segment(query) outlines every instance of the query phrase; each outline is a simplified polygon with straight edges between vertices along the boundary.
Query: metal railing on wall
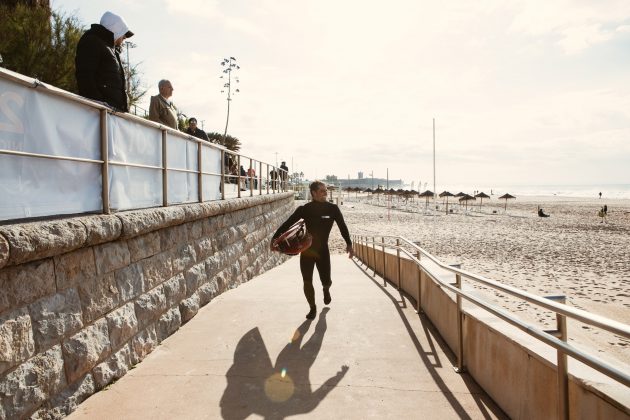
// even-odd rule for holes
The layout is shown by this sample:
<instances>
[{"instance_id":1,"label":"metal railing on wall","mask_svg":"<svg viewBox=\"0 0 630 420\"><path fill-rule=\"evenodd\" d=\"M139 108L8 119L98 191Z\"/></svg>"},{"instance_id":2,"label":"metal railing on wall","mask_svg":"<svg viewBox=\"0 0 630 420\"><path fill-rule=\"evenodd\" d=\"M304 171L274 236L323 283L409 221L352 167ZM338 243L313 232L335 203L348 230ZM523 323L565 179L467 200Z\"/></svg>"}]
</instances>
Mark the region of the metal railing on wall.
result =
<instances>
[{"instance_id":1,"label":"metal railing on wall","mask_svg":"<svg viewBox=\"0 0 630 420\"><path fill-rule=\"evenodd\" d=\"M56 165L89 165L90 171L99 175L97 181L94 176L90 188L100 188L100 197L81 197L73 199L75 204L83 199L92 202L100 201L100 205L93 204L80 212L109 214L114 211L250 196L283 192L288 190L288 174L286 170L256 159L238 153L129 113L119 113L105 105L42 83L34 79L0 68L0 159L6 168L17 159L27 159L29 163L19 167L27 175L29 168L36 169L40 160L54 161ZM19 214L9 211L3 216L3 204L17 206L8 201L37 199L37 189L28 190L29 182L20 182L19 176L7 170L7 174L19 178L0 177L0 197L4 188L14 194L5 194L5 203L0 199L0 221L78 213L69 201L67 208L62 204L47 214L45 206L39 203L38 212L32 216L29 210ZM121 176L124 171L143 173L153 180L161 179L161 198L157 197L156 186L151 184L142 186L151 197L146 203L139 204L129 203L112 207L112 176L117 180L116 191L132 188L133 175ZM77 124L75 120L84 119L85 125L96 138L91 139L86 135L86 143L93 140L92 151L75 151L63 146L64 136L81 136L69 129L64 134L64 122L48 114L60 113L57 108L68 108L62 117L67 119L67 125ZM145 145L150 145L147 155L154 155L148 164L143 158L126 160L120 158L120 149L131 149L136 157L143 156ZM17 190L9 185L16 182L26 185L23 190ZM79 184L88 182L80 177L69 182ZM46 184L46 173L34 177ZM100 165L100 171L95 171L92 165ZM49 131L54 140L46 140ZM67 153L56 153L61 148ZM20 206L28 207L27 201ZM35 107L40 112L31 112Z\"/></svg>"},{"instance_id":2,"label":"metal railing on wall","mask_svg":"<svg viewBox=\"0 0 630 420\"><path fill-rule=\"evenodd\" d=\"M567 357L571 357L600 372L626 386L630 387L630 374L619 369L611 364L581 350L569 343L566 320L569 318L609 332L630 340L630 326L608 318L565 305L563 296L542 297L444 263L408 239L398 236L375 236L353 235L353 243L360 246L356 251L358 258L367 263L373 262L373 276L379 272L377 265L377 248L383 255L380 273L385 284L387 268L385 254L389 250L395 250L397 263L397 286L401 289L401 253L418 267L418 272L423 273L440 286L456 295L458 345L456 351L457 362L456 371L461 372L465 371L464 337L463 324L463 300L468 301L514 326L540 341L556 349L557 353L558 394L559 402L559 418L569 419L569 389ZM463 290L463 279L503 292L555 313L556 317L556 330L543 330L533 324L522 321L508 311L500 308L480 297ZM454 283L445 282L425 268L422 262L423 258L431 261L441 268L454 274ZM415 298L418 313L422 311L422 276L418 275L418 294Z\"/></svg>"}]
</instances>

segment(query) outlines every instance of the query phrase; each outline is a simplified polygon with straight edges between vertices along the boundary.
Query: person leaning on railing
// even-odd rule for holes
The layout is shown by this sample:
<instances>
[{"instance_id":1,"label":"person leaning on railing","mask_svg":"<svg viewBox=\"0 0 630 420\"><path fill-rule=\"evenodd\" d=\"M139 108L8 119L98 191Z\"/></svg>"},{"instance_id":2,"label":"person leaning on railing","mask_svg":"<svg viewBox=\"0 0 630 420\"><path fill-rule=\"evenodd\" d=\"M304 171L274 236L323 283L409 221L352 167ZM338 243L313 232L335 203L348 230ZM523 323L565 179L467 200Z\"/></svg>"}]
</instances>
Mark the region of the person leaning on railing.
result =
<instances>
[{"instance_id":1,"label":"person leaning on railing","mask_svg":"<svg viewBox=\"0 0 630 420\"><path fill-rule=\"evenodd\" d=\"M165 79L161 79L158 83L159 94L151 97L149 111L149 120L154 121L174 129L178 129L177 109L170 99L174 89L171 82Z\"/></svg>"},{"instance_id":2,"label":"person leaning on railing","mask_svg":"<svg viewBox=\"0 0 630 420\"><path fill-rule=\"evenodd\" d=\"M122 42L126 39L134 35L129 29L123 18L108 11L103 14L99 24L92 24L90 29L84 33L77 45L75 60L75 74L80 95L98 101L104 102L119 111L129 112L124 70L119 55Z\"/></svg>"},{"instance_id":3,"label":"person leaning on railing","mask_svg":"<svg viewBox=\"0 0 630 420\"><path fill-rule=\"evenodd\" d=\"M206 133L202 130L197 127L197 122L196 118L192 117L188 120L188 127L186 131L186 133L195 137L202 139L202 140L209 141L209 139Z\"/></svg>"}]
</instances>

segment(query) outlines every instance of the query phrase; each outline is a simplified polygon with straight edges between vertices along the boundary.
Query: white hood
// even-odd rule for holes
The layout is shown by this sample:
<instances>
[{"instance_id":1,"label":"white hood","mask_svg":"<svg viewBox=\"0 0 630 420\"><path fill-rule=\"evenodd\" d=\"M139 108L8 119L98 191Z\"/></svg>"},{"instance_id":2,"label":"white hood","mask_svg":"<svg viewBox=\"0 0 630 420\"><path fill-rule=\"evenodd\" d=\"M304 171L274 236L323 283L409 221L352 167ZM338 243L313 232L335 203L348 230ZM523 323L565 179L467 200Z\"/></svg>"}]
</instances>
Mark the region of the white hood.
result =
<instances>
[{"instance_id":1,"label":"white hood","mask_svg":"<svg viewBox=\"0 0 630 420\"><path fill-rule=\"evenodd\" d=\"M129 29L127 24L123 18L111 12L107 11L103 15L99 23L114 34L114 41L125 35L127 39L128 38L134 35Z\"/></svg>"}]
</instances>

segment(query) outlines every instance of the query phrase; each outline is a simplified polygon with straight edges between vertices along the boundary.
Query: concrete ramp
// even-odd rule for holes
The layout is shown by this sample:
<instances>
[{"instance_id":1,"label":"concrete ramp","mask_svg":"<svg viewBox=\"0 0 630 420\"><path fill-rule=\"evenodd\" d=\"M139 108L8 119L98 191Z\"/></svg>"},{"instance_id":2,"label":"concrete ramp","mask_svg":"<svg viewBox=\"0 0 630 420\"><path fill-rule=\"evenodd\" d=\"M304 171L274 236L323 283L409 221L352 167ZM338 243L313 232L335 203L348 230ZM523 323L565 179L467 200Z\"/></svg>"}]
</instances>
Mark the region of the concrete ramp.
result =
<instances>
[{"instance_id":1,"label":"concrete ramp","mask_svg":"<svg viewBox=\"0 0 630 420\"><path fill-rule=\"evenodd\" d=\"M467 374L459 375L453 371L454 358L427 320L414 312L413 305L390 285L383 289L382 280L353 260L337 255L332 258L332 301L327 310L322 301L321 287L315 274L318 317L313 321L306 321L304 316L308 309L303 293L298 257L216 298L144 360L119 381L85 401L68 419L238 419L253 418L282 419L291 416L318 419L412 418L417 419L466 419L507 418Z\"/></svg>"}]
</instances>

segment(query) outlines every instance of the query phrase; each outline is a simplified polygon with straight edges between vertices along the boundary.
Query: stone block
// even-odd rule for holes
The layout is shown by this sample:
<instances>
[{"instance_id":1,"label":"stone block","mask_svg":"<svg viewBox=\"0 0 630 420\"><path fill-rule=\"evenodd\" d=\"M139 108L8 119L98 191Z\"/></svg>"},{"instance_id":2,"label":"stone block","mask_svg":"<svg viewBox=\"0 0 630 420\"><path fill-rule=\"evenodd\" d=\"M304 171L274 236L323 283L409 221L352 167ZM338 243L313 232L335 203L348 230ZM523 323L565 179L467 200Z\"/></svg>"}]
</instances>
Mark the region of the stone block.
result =
<instances>
[{"instance_id":1,"label":"stone block","mask_svg":"<svg viewBox=\"0 0 630 420\"><path fill-rule=\"evenodd\" d=\"M199 302L200 306L204 306L212 300L216 296L219 294L219 289L216 278L214 278L209 281L201 286L199 288L197 293L199 297Z\"/></svg>"},{"instance_id":2,"label":"stone block","mask_svg":"<svg viewBox=\"0 0 630 420\"><path fill-rule=\"evenodd\" d=\"M183 209L178 206L169 207L125 212L117 214L122 223L122 233L121 237L126 238L130 238L161 229L165 227L183 223L185 220L185 213Z\"/></svg>"},{"instance_id":3,"label":"stone block","mask_svg":"<svg viewBox=\"0 0 630 420\"><path fill-rule=\"evenodd\" d=\"M0 234L0 269L5 266L8 262L9 258L9 254L10 250L8 241Z\"/></svg>"},{"instance_id":4,"label":"stone block","mask_svg":"<svg viewBox=\"0 0 630 420\"><path fill-rule=\"evenodd\" d=\"M7 264L14 265L42 259L77 249L84 246L87 237L85 228L83 224L73 219L7 225L0 227L0 235L4 237L9 244L10 253Z\"/></svg>"},{"instance_id":5,"label":"stone block","mask_svg":"<svg viewBox=\"0 0 630 420\"><path fill-rule=\"evenodd\" d=\"M156 324L156 332L159 342L161 342L176 331L181 325L181 316L178 308L172 308L160 317Z\"/></svg>"},{"instance_id":6,"label":"stone block","mask_svg":"<svg viewBox=\"0 0 630 420\"><path fill-rule=\"evenodd\" d=\"M113 381L118 379L125 375L131 366L131 358L129 345L126 345L117 352L112 355L103 362L95 367L92 371L92 375L94 379L97 388L100 389L104 387Z\"/></svg>"},{"instance_id":7,"label":"stone block","mask_svg":"<svg viewBox=\"0 0 630 420\"><path fill-rule=\"evenodd\" d=\"M220 225L219 216L214 216L216 217L211 217L203 221L202 222L202 228L203 236L208 237L212 237L216 235L220 229Z\"/></svg>"},{"instance_id":8,"label":"stone block","mask_svg":"<svg viewBox=\"0 0 630 420\"><path fill-rule=\"evenodd\" d=\"M198 261L200 261L212 255L216 252L216 242L213 238L207 237L208 238L203 238L195 242L195 249Z\"/></svg>"},{"instance_id":9,"label":"stone block","mask_svg":"<svg viewBox=\"0 0 630 420\"><path fill-rule=\"evenodd\" d=\"M95 258L97 270L97 274L102 274L111 272L129 265L131 261L130 253L126 241L117 241L95 246L94 248Z\"/></svg>"},{"instance_id":10,"label":"stone block","mask_svg":"<svg viewBox=\"0 0 630 420\"><path fill-rule=\"evenodd\" d=\"M131 358L132 366L140 362L158 346L158 342L154 323L139 333L131 340Z\"/></svg>"},{"instance_id":11,"label":"stone block","mask_svg":"<svg viewBox=\"0 0 630 420\"><path fill-rule=\"evenodd\" d=\"M116 349L121 346L137 333L138 329L138 324L133 303L129 303L110 313L106 316L112 349Z\"/></svg>"},{"instance_id":12,"label":"stone block","mask_svg":"<svg viewBox=\"0 0 630 420\"><path fill-rule=\"evenodd\" d=\"M134 303L135 307L136 316L140 327L144 327L146 325L151 323L159 317L166 309L166 298L163 285L157 287L137 298Z\"/></svg>"},{"instance_id":13,"label":"stone block","mask_svg":"<svg viewBox=\"0 0 630 420\"><path fill-rule=\"evenodd\" d=\"M161 249L164 251L187 243L188 239L188 234L186 225L178 225L159 230Z\"/></svg>"},{"instance_id":14,"label":"stone block","mask_svg":"<svg viewBox=\"0 0 630 420\"><path fill-rule=\"evenodd\" d=\"M107 322L105 319L100 319L92 325L85 328L81 331L73 336L65 340L62 345L65 364L65 369L68 380L73 382L79 379L99 362L110 354L111 350Z\"/></svg>"},{"instance_id":15,"label":"stone block","mask_svg":"<svg viewBox=\"0 0 630 420\"><path fill-rule=\"evenodd\" d=\"M172 277L173 273L171 256L169 252L164 252L146 259L142 261L143 271L144 275L145 289L149 290L162 283Z\"/></svg>"},{"instance_id":16,"label":"stone block","mask_svg":"<svg viewBox=\"0 0 630 420\"><path fill-rule=\"evenodd\" d=\"M186 294L186 284L185 279L183 274L178 274L178 275L170 279L163 284L164 288L164 292L166 297L166 303L167 309L171 307L178 304L183 300Z\"/></svg>"},{"instance_id":17,"label":"stone block","mask_svg":"<svg viewBox=\"0 0 630 420\"><path fill-rule=\"evenodd\" d=\"M71 385L66 389L52 398L47 409L40 411L44 411L40 417L46 419L61 419L67 416L78 408L79 405L89 397L96 392L94 380L91 374L88 374Z\"/></svg>"},{"instance_id":18,"label":"stone block","mask_svg":"<svg viewBox=\"0 0 630 420\"><path fill-rule=\"evenodd\" d=\"M31 316L34 335L38 350L40 352L58 343L64 338L74 333L83 327L81 305L78 292L75 288L70 288L48 297L42 298L29 306Z\"/></svg>"},{"instance_id":19,"label":"stone block","mask_svg":"<svg viewBox=\"0 0 630 420\"><path fill-rule=\"evenodd\" d=\"M152 232L132 238L127 241L132 263L142 259L147 258L160 253L160 235L156 232Z\"/></svg>"},{"instance_id":20,"label":"stone block","mask_svg":"<svg viewBox=\"0 0 630 420\"><path fill-rule=\"evenodd\" d=\"M44 296L52 294L56 292L54 273L54 265L52 259L46 259L44 260L32 262L13 267L6 267L0 271L0 313L10 308L14 308L28 304Z\"/></svg>"},{"instance_id":21,"label":"stone block","mask_svg":"<svg viewBox=\"0 0 630 420\"><path fill-rule=\"evenodd\" d=\"M134 299L145 291L145 285L143 269L142 265L139 263L134 263L129 266L116 271L114 274L116 283L120 294L119 302L122 303Z\"/></svg>"},{"instance_id":22,"label":"stone block","mask_svg":"<svg viewBox=\"0 0 630 420\"><path fill-rule=\"evenodd\" d=\"M96 267L94 255L94 250L92 247L84 248L54 257L54 263L57 288L60 290L72 287L90 278L96 277Z\"/></svg>"},{"instance_id":23,"label":"stone block","mask_svg":"<svg viewBox=\"0 0 630 420\"><path fill-rule=\"evenodd\" d=\"M82 283L79 287L79 294L83 311L84 320L87 325L119 305L120 295L115 280L114 273L109 273L101 277L92 278L87 281Z\"/></svg>"},{"instance_id":24,"label":"stone block","mask_svg":"<svg viewBox=\"0 0 630 420\"><path fill-rule=\"evenodd\" d=\"M179 247L172 252L172 262L173 274L177 274L182 272L193 265L196 261L196 253L193 246L188 244Z\"/></svg>"},{"instance_id":25,"label":"stone block","mask_svg":"<svg viewBox=\"0 0 630 420\"><path fill-rule=\"evenodd\" d=\"M16 310L5 313L0 317L0 375L8 369L19 364L28 359L35 353L35 344L32 329L31 319L26 306Z\"/></svg>"},{"instance_id":26,"label":"stone block","mask_svg":"<svg viewBox=\"0 0 630 420\"><path fill-rule=\"evenodd\" d=\"M224 253L219 252L208 258L205 260L206 268L206 273L208 276L212 276L224 268L227 263Z\"/></svg>"},{"instance_id":27,"label":"stone block","mask_svg":"<svg viewBox=\"0 0 630 420\"><path fill-rule=\"evenodd\" d=\"M184 273L186 284L186 295L189 296L197 290L200 284L204 283L206 275L205 262L203 262L193 266Z\"/></svg>"},{"instance_id":28,"label":"stone block","mask_svg":"<svg viewBox=\"0 0 630 420\"><path fill-rule=\"evenodd\" d=\"M86 246L91 246L107 242L111 242L119 238L122 232L122 224L117 215L90 215L92 216L83 217L75 219L84 224L87 233Z\"/></svg>"},{"instance_id":29,"label":"stone block","mask_svg":"<svg viewBox=\"0 0 630 420\"><path fill-rule=\"evenodd\" d=\"M187 224L188 233L188 237L190 241L200 239L203 235L203 221L201 220L197 220L195 221ZM1 250L1 245L0 248Z\"/></svg>"},{"instance_id":30,"label":"stone block","mask_svg":"<svg viewBox=\"0 0 630 420\"><path fill-rule=\"evenodd\" d=\"M199 309L200 305L200 300L199 295L195 293L190 298L186 299L179 304L179 309L181 316L181 321L183 325L185 323L194 317L197 313Z\"/></svg>"},{"instance_id":31,"label":"stone block","mask_svg":"<svg viewBox=\"0 0 630 420\"><path fill-rule=\"evenodd\" d=\"M15 369L0 381L0 418L13 419L25 418L28 414L45 401L66 387L66 381L63 371L63 360L60 346L55 346L49 350L32 358Z\"/></svg>"}]
</instances>

